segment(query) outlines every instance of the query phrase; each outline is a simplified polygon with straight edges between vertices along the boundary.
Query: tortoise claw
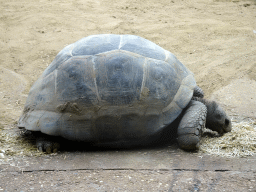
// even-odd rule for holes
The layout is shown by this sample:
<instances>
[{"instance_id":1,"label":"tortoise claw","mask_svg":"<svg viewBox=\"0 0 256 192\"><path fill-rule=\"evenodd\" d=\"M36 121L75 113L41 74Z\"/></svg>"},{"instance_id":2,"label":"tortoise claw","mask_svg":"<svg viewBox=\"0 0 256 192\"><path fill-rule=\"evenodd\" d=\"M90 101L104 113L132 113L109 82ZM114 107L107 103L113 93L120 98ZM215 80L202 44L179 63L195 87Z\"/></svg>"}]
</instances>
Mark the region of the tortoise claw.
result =
<instances>
[{"instance_id":1,"label":"tortoise claw","mask_svg":"<svg viewBox=\"0 0 256 192\"><path fill-rule=\"evenodd\" d=\"M56 153L60 148L60 144L55 142L53 142L45 138L38 138L36 143L37 147L40 152L46 152L48 154L52 153Z\"/></svg>"}]
</instances>

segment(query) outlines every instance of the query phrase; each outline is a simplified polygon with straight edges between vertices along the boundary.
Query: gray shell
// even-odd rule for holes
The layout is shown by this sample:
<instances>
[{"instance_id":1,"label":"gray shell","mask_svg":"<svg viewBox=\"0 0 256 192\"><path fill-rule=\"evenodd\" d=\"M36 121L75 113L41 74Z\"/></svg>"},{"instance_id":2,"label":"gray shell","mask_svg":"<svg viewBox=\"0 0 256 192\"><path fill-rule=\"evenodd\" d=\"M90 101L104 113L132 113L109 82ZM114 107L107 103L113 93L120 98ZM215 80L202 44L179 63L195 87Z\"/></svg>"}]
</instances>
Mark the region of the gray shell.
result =
<instances>
[{"instance_id":1,"label":"gray shell","mask_svg":"<svg viewBox=\"0 0 256 192\"><path fill-rule=\"evenodd\" d=\"M106 34L102 35L95 35L86 37L64 48L56 57L49 67L45 70L40 78L35 82L30 91L27 99L23 113L18 122L18 126L34 131L40 131L48 135L61 136L68 139L97 142L102 142L131 141L153 135L174 121L191 100L196 83L192 73L171 53L146 39L137 36L129 35L119 35Z\"/></svg>"}]
</instances>

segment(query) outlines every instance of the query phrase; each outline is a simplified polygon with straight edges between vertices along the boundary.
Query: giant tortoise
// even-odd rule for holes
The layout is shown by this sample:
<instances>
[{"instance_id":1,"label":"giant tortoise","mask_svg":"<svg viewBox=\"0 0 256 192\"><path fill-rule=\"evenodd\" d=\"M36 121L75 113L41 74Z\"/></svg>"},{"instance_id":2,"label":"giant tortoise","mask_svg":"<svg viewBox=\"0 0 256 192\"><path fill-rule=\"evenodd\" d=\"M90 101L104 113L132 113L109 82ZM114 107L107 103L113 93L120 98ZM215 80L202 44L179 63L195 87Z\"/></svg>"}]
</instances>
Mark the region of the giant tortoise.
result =
<instances>
[{"instance_id":1,"label":"giant tortoise","mask_svg":"<svg viewBox=\"0 0 256 192\"><path fill-rule=\"evenodd\" d=\"M55 152L59 146L54 144L56 136L71 140L102 146L125 147L147 145L157 140L161 140L165 130L172 130L177 136L179 147L186 150L193 150L198 149L202 131L205 126L221 134L231 131L231 121L222 108L215 102L204 99L203 91L197 86L193 75L173 54L148 40L134 35L124 35L105 34L88 36L64 48L47 68L31 88L22 114L18 122L18 126L34 133L41 132L37 143L38 150L49 152Z\"/></svg>"}]
</instances>

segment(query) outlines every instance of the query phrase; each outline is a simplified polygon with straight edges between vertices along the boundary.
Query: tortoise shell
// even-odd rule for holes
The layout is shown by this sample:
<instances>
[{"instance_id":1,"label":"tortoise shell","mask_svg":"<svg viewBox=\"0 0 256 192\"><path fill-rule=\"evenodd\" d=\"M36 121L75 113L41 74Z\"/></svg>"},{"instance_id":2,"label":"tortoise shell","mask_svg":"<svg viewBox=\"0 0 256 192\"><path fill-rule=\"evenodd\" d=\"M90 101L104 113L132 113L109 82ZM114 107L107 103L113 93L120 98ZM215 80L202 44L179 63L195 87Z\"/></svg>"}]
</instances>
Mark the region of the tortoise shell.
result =
<instances>
[{"instance_id":1,"label":"tortoise shell","mask_svg":"<svg viewBox=\"0 0 256 192\"><path fill-rule=\"evenodd\" d=\"M173 54L150 41L140 37L132 35L122 35L104 34L102 35L95 35L86 37L64 48L56 57L43 73L39 79L35 82L30 91L25 105L23 113L19 120L18 125L32 131L40 131L48 135L59 136L72 140L104 143L105 142L130 142L156 134L176 119L191 100L196 83L193 75Z\"/></svg>"}]
</instances>

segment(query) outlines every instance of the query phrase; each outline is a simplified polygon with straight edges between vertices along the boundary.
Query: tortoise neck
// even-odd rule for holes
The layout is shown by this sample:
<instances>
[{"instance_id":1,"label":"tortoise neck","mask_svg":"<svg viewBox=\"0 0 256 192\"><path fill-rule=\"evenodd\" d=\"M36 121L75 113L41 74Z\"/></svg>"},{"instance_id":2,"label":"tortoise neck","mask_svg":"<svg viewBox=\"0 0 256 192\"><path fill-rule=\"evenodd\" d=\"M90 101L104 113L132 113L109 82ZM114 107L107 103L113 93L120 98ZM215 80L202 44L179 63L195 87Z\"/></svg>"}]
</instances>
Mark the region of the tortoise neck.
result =
<instances>
[{"instance_id":1,"label":"tortoise neck","mask_svg":"<svg viewBox=\"0 0 256 192\"><path fill-rule=\"evenodd\" d=\"M214 112L217 106L217 103L214 101L209 100L207 99L196 97L192 97L192 100L198 101L204 104L207 108L207 115L206 120L209 119Z\"/></svg>"}]
</instances>

